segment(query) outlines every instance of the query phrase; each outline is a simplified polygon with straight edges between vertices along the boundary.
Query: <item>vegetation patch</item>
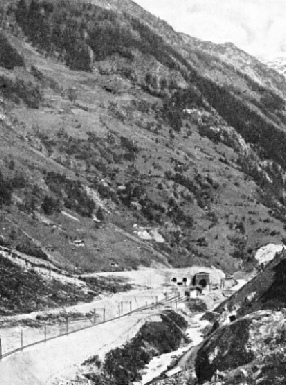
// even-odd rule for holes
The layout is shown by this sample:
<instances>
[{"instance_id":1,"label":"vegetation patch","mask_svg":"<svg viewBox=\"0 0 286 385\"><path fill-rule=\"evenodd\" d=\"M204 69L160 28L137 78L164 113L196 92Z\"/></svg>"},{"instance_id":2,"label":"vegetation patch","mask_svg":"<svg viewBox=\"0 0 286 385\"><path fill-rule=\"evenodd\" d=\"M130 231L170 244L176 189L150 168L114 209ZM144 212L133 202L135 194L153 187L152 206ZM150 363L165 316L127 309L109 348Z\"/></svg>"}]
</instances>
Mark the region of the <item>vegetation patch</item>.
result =
<instances>
[{"instance_id":1,"label":"vegetation patch","mask_svg":"<svg viewBox=\"0 0 286 385\"><path fill-rule=\"evenodd\" d=\"M69 209L75 210L75 211L84 216L91 216L95 207L95 203L87 194L85 190L79 181L68 179L65 175L52 172L48 172L45 177L45 181L48 186L52 192L62 199L65 206ZM50 214L54 211L60 211L59 207L60 207L58 200L51 197L45 196L42 207L46 214Z\"/></svg>"},{"instance_id":2,"label":"vegetation patch","mask_svg":"<svg viewBox=\"0 0 286 385\"><path fill-rule=\"evenodd\" d=\"M17 66L22 67L25 65L24 61L22 57L18 52L9 42L6 36L2 33L0 35L0 66L4 67L8 69L12 69Z\"/></svg>"},{"instance_id":3,"label":"vegetation patch","mask_svg":"<svg viewBox=\"0 0 286 385\"><path fill-rule=\"evenodd\" d=\"M187 327L187 323L183 317L171 310L167 310L161 316L161 322L148 322L142 326L138 333L130 342L119 348L114 349L108 353L103 364L101 366L100 372L98 372L98 360L97 356L85 363L94 365L95 369L94 373L85 374L87 378L93 381L94 384L119 385L124 385L134 381L140 380L140 375L138 372L155 356L175 350L179 347L182 338L186 338L184 335L183 330Z\"/></svg>"},{"instance_id":4,"label":"vegetation patch","mask_svg":"<svg viewBox=\"0 0 286 385\"><path fill-rule=\"evenodd\" d=\"M45 280L38 274L31 270L25 271L20 267L14 264L4 257L0 256L0 273L1 277L0 284L0 315L11 315L19 313L27 313L39 310L43 310L46 308L50 308L74 304L80 301L91 301L93 298L93 294L86 295L81 289L72 285L66 285L54 279L49 280Z\"/></svg>"},{"instance_id":5,"label":"vegetation patch","mask_svg":"<svg viewBox=\"0 0 286 385\"><path fill-rule=\"evenodd\" d=\"M18 104L22 101L29 107L35 109L39 108L42 97L41 90L37 83L26 80L24 80L20 77L14 77L4 74L0 74L0 88L2 96Z\"/></svg>"}]
</instances>

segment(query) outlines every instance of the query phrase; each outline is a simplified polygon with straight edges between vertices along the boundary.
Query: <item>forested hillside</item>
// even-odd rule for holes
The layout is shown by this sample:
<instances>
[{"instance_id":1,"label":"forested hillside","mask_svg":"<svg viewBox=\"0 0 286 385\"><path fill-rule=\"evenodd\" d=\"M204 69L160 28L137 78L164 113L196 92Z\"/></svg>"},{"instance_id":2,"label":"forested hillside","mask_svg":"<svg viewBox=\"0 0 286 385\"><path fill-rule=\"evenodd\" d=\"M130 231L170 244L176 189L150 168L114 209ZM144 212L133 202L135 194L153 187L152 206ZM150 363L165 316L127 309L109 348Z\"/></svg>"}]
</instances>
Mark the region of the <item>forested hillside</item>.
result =
<instances>
[{"instance_id":1,"label":"forested hillside","mask_svg":"<svg viewBox=\"0 0 286 385\"><path fill-rule=\"evenodd\" d=\"M132 2L106 2L21 0L3 2L1 9L0 75L1 87L1 211L3 226L0 230L3 244L15 248L29 240L30 249L43 250L46 256L64 267L92 270L129 269L144 265L187 266L195 263L219 266L230 272L243 265L247 268L253 268L255 250L268 242L283 242L285 238L285 103L286 85L277 74L249 56L248 61L255 63L253 71L235 63L221 46L212 45L209 51L204 43L195 42L176 32L165 23L150 15ZM233 49L235 56L245 59L245 53Z\"/></svg>"}]
</instances>

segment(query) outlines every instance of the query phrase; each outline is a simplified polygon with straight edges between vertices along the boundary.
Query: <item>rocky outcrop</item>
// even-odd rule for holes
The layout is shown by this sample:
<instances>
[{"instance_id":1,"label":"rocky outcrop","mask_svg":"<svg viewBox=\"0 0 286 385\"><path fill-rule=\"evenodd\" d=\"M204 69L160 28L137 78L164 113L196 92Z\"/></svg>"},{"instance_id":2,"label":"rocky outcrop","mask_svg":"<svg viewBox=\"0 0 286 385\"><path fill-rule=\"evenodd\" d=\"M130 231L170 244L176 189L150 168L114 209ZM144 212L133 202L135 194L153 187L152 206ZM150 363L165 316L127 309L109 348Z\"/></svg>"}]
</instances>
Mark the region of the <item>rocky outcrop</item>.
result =
<instances>
[{"instance_id":1,"label":"rocky outcrop","mask_svg":"<svg viewBox=\"0 0 286 385\"><path fill-rule=\"evenodd\" d=\"M217 370L220 371L224 371L236 368L240 366L245 365L252 361L254 357L253 352L248 350L246 347L249 339L249 331L252 322L248 319L241 319L228 326L221 328L207 339L199 351L196 363L196 372L199 383L203 383L213 377Z\"/></svg>"},{"instance_id":2,"label":"rocky outcrop","mask_svg":"<svg viewBox=\"0 0 286 385\"><path fill-rule=\"evenodd\" d=\"M196 361L196 372L199 384L204 384L219 379L221 384L251 383L268 384L285 384L285 361L284 354L286 347L286 329L285 310L277 312L265 311L258 311L235 322L219 329L206 340L199 350Z\"/></svg>"}]
</instances>

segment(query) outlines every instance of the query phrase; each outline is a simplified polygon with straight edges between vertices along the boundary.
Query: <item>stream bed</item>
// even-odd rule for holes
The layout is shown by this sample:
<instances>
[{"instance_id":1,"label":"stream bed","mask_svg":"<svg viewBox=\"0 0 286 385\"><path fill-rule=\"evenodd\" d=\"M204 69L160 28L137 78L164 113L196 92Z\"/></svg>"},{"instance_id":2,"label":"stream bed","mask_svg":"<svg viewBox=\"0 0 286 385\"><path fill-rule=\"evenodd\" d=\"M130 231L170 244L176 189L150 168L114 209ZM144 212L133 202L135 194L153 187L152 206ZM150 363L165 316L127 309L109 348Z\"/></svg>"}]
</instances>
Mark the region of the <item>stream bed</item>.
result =
<instances>
[{"instance_id":1,"label":"stream bed","mask_svg":"<svg viewBox=\"0 0 286 385\"><path fill-rule=\"evenodd\" d=\"M187 360L188 353L190 353L193 347L194 347L202 342L203 338L202 332L209 323L208 321L200 319L204 313L198 313L191 317L190 318L189 323L190 325L186 331L186 335L190 338L191 342L180 348L174 351L157 356L152 359L141 372L142 380L138 382L133 382L133 385L143 385L147 384L164 373L168 376L174 375L176 373L180 372L184 367L184 356ZM168 368L175 362L178 362L171 368L168 372Z\"/></svg>"}]
</instances>

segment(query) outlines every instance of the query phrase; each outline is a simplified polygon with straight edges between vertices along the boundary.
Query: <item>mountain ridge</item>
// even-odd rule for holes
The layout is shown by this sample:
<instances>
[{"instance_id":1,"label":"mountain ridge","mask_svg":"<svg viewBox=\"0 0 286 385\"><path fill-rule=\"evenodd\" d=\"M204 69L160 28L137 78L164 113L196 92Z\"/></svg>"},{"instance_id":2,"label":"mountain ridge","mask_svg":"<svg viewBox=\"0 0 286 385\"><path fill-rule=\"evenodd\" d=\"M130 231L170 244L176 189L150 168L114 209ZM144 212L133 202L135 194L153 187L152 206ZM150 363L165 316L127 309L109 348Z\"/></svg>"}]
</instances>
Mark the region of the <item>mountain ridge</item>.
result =
<instances>
[{"instance_id":1,"label":"mountain ridge","mask_svg":"<svg viewBox=\"0 0 286 385\"><path fill-rule=\"evenodd\" d=\"M279 55L275 57L271 58L263 58L261 61L266 65L271 68L272 68L282 75L284 78L286 75L286 58L285 54L283 55Z\"/></svg>"}]
</instances>

